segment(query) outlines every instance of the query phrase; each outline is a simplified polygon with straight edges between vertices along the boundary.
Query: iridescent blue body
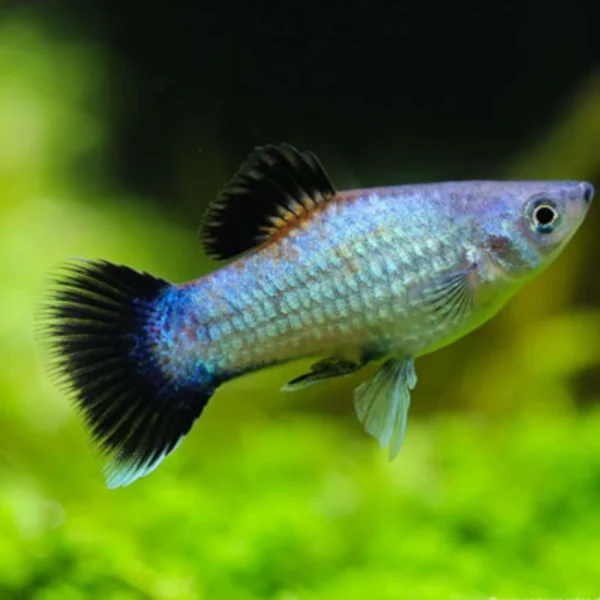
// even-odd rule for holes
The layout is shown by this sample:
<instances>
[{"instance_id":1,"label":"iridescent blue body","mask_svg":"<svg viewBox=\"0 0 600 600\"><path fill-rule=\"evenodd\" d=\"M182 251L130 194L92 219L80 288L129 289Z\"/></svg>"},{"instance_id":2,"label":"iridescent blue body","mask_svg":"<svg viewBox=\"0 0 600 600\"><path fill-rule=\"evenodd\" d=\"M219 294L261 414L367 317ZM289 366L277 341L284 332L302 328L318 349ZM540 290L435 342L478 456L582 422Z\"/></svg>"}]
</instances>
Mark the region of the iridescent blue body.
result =
<instances>
[{"instance_id":1,"label":"iridescent blue body","mask_svg":"<svg viewBox=\"0 0 600 600\"><path fill-rule=\"evenodd\" d=\"M176 285L127 267L101 261L82 261L69 267L49 305L49 333L60 371L68 378L95 438L112 458L108 466L108 485L123 486L152 471L181 441L218 387L230 379L267 366L311 356L316 358L309 371L290 381L283 389L292 390L357 371L371 361L382 361L374 376L355 388L354 409L364 428L396 457L404 440L411 393L417 382L414 359L451 343L491 318L520 287L551 263L582 223L593 196L593 186L583 181L468 181L337 191L316 156L283 144L257 149L209 208L202 233L205 250L214 258L236 260L199 280Z\"/></svg>"},{"instance_id":2,"label":"iridescent blue body","mask_svg":"<svg viewBox=\"0 0 600 600\"><path fill-rule=\"evenodd\" d=\"M510 268L535 272L541 257L516 231L510 231L513 197L544 192L544 185L539 182L453 182L343 192L280 238L201 279L170 289L155 309L160 323L155 347L175 377L193 372L198 362L215 372L246 372L266 365L307 356L356 355L366 349L382 356L419 356L450 343L490 318L524 282L501 274L502 257L496 256L493 243L501 242L503 252L519 262ZM437 281L476 264L472 277L474 300L472 308L451 318L424 309L423 299ZM550 186L562 185L565 194L579 195L579 182L553 182ZM170 319L163 318L168 306ZM492 198L482 205L482 197Z\"/></svg>"}]
</instances>

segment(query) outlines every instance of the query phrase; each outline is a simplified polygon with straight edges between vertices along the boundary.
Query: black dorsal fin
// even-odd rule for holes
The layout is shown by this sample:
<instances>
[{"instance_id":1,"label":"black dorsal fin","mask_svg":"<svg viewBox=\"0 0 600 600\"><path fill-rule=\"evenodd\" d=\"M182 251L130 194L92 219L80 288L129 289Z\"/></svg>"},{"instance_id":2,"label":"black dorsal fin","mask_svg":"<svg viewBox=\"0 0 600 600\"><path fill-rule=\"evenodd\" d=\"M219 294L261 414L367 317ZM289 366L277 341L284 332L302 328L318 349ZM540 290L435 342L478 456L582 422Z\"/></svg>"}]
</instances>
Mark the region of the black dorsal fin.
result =
<instances>
[{"instance_id":1,"label":"black dorsal fin","mask_svg":"<svg viewBox=\"0 0 600 600\"><path fill-rule=\"evenodd\" d=\"M316 156L310 151L301 152L287 144L257 147L250 155L230 182L208 208L201 231L201 236L206 253L213 258L228 259L260 245L284 227L289 225L335 195L336 191L332 182Z\"/></svg>"}]
</instances>

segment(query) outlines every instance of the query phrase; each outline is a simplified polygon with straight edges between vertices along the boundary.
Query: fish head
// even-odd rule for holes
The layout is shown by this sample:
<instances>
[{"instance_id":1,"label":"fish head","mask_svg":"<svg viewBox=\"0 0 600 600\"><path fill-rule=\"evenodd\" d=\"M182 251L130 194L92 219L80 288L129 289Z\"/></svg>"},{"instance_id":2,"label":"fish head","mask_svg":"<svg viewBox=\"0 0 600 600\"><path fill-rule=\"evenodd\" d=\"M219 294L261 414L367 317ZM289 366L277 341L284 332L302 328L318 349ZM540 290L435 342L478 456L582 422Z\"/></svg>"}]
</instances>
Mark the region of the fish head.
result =
<instances>
[{"instance_id":1,"label":"fish head","mask_svg":"<svg viewBox=\"0 0 600 600\"><path fill-rule=\"evenodd\" d=\"M584 220L594 195L594 187L586 182L562 181L542 182L499 182L490 184L484 188L482 218L480 222L479 231L484 252L494 266L495 275L508 280L524 280L532 278L553 261L567 244Z\"/></svg>"}]
</instances>

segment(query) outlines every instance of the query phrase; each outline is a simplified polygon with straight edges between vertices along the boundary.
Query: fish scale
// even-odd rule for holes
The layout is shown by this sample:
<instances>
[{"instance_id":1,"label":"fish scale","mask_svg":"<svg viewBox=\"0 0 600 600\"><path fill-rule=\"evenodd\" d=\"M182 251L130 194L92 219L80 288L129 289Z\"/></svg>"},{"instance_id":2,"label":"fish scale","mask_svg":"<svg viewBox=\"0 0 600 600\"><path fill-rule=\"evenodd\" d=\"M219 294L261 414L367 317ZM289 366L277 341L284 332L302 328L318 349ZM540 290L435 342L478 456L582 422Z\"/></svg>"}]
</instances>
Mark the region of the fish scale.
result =
<instances>
[{"instance_id":1,"label":"fish scale","mask_svg":"<svg viewBox=\"0 0 600 600\"><path fill-rule=\"evenodd\" d=\"M233 307L242 312L252 303L253 309L252 331L230 328L210 344L205 341L201 325L196 332L197 345L180 349L217 369L243 371L255 366L295 358L338 352L349 345L354 353L364 346L385 344L393 354L415 353L440 332L434 328L419 332L420 325L412 320L420 311L412 312L405 306L407 289L423 284L438 274L458 269L465 252L459 239L453 238L454 247L438 239L429 231L420 244L412 243L415 228L429 228L432 216L422 209L417 215L410 204L423 203L423 197L413 194L407 197L400 191L382 196L375 193L347 200L342 196L334 207L319 214L317 219L292 238L283 238L277 254L268 248L246 257L243 263L224 268L207 280L199 280L195 286L185 286L184 292L199 300L208 296L224 299L223 305ZM245 289L251 289L255 301L241 305L233 300ZM300 331L292 325L291 314L300 314L305 327ZM269 293L273 280L285 281L286 287L273 294ZM232 309L219 315L225 323L239 316ZM370 246L369 252L353 254L352 247ZM269 279L255 279L256 272L269 272ZM376 238L366 237L374 228L384 233ZM460 322L449 324L443 322L441 330L460 326ZM347 248L346 259L341 252L330 252L330 248ZM374 203L388 207L387 211L372 209ZM341 228L339 220L347 220L350 226ZM210 294L204 293L202 287L209 284ZM398 210L397 205L404 201L406 208ZM358 286L352 285L357 275L360 281ZM189 329L184 323L174 328ZM241 336L242 343L231 341ZM365 227L367 218L373 221ZM300 297L307 301L301 306Z\"/></svg>"}]
</instances>

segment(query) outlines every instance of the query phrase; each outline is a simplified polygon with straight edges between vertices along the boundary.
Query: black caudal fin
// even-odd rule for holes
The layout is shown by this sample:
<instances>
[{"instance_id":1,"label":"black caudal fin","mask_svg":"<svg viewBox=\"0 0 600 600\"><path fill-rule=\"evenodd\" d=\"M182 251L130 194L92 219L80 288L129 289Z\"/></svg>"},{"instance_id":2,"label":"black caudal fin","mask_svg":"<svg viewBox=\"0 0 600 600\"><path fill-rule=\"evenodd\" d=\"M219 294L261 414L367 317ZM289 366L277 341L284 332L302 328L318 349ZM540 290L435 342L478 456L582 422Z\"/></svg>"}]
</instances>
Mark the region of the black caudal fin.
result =
<instances>
[{"instance_id":1,"label":"black caudal fin","mask_svg":"<svg viewBox=\"0 0 600 600\"><path fill-rule=\"evenodd\" d=\"M44 310L44 331L49 340L56 370L69 386L94 439L110 459L106 467L107 485L112 488L126 485L154 470L166 455L173 451L201 413L215 388L212 384L178 385L162 371L152 350L153 341L146 326L158 299L171 287L168 282L130 268L101 261L76 260L68 265L65 272L55 280L53 293Z\"/></svg>"}]
</instances>

